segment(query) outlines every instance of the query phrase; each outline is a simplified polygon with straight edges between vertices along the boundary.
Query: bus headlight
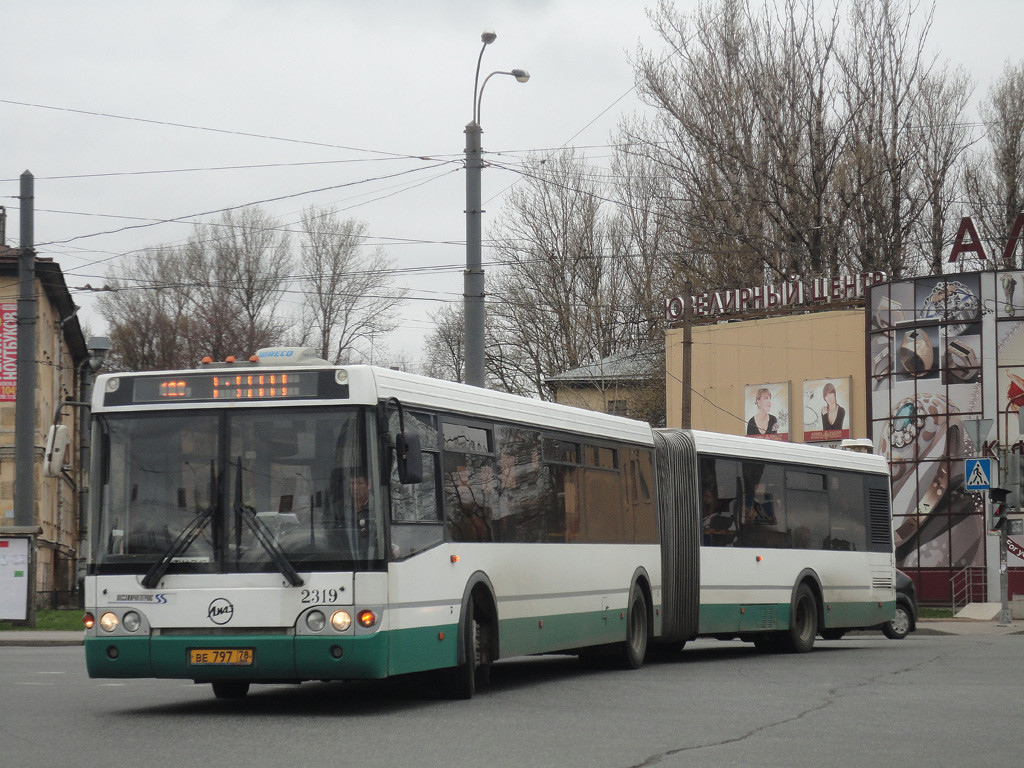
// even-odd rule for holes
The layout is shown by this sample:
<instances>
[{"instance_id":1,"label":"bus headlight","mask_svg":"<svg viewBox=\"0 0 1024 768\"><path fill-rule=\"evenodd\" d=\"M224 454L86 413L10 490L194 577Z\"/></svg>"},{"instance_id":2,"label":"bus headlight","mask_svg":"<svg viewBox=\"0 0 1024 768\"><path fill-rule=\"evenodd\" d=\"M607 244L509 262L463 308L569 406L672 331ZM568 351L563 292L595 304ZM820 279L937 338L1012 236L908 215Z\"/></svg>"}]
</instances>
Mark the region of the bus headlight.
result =
<instances>
[{"instance_id":1,"label":"bus headlight","mask_svg":"<svg viewBox=\"0 0 1024 768\"><path fill-rule=\"evenodd\" d=\"M124 629L130 632L137 632L142 624L140 615L134 611L128 611L122 618L122 622Z\"/></svg>"},{"instance_id":2,"label":"bus headlight","mask_svg":"<svg viewBox=\"0 0 1024 768\"><path fill-rule=\"evenodd\" d=\"M101 615L99 622L101 628L107 632L112 632L117 628L119 621L117 615L111 612L106 612Z\"/></svg>"},{"instance_id":3,"label":"bus headlight","mask_svg":"<svg viewBox=\"0 0 1024 768\"><path fill-rule=\"evenodd\" d=\"M314 610L307 614L305 621L308 628L309 629L314 632L320 632L326 627L326 618L322 611Z\"/></svg>"},{"instance_id":4,"label":"bus headlight","mask_svg":"<svg viewBox=\"0 0 1024 768\"><path fill-rule=\"evenodd\" d=\"M352 621L351 615L347 611L339 610L333 613L331 617L331 625L336 631L343 632L347 630L351 627Z\"/></svg>"}]
</instances>

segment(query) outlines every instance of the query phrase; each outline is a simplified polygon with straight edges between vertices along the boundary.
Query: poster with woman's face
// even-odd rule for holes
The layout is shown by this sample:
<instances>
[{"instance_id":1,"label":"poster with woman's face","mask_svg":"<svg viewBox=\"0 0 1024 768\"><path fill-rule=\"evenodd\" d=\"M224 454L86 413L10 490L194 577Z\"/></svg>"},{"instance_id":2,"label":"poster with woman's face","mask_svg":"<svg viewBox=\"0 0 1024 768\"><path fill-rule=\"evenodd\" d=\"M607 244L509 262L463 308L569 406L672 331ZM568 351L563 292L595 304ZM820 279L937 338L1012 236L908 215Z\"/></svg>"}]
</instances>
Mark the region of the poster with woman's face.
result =
<instances>
[{"instance_id":1,"label":"poster with woman's face","mask_svg":"<svg viewBox=\"0 0 1024 768\"><path fill-rule=\"evenodd\" d=\"M788 441L790 429L789 381L745 386L744 398L745 402L746 435L771 440Z\"/></svg>"},{"instance_id":2,"label":"poster with woman's face","mask_svg":"<svg viewBox=\"0 0 1024 768\"><path fill-rule=\"evenodd\" d=\"M850 426L851 376L828 379L808 380L803 382L803 395L804 409L803 418L804 442L838 441L850 437Z\"/></svg>"}]
</instances>

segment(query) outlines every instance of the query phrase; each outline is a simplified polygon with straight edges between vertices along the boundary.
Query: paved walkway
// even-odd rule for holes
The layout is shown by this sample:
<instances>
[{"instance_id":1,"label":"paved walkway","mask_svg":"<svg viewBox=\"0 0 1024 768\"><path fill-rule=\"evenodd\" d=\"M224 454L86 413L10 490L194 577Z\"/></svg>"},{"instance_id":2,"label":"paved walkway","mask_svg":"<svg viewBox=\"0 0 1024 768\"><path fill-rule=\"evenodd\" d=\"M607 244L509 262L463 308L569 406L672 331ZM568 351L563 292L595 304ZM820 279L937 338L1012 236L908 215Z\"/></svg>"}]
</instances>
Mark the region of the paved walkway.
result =
<instances>
[{"instance_id":1,"label":"paved walkway","mask_svg":"<svg viewBox=\"0 0 1024 768\"><path fill-rule=\"evenodd\" d=\"M1024 634L1024 620L1017 620L1010 626L999 626L996 621L985 621L966 619L948 619L940 620L924 619L918 621L916 635L985 635L989 636L1002 635ZM30 646L34 647L57 646L78 646L83 644L83 633L79 631L30 631L0 631L0 646Z\"/></svg>"},{"instance_id":2,"label":"paved walkway","mask_svg":"<svg viewBox=\"0 0 1024 768\"><path fill-rule=\"evenodd\" d=\"M1024 634L1024 620L1015 620L1008 626L1000 626L997 621L989 620L957 619L919 619L916 628L916 634L927 635L995 635Z\"/></svg>"},{"instance_id":3,"label":"paved walkway","mask_svg":"<svg viewBox=\"0 0 1024 768\"><path fill-rule=\"evenodd\" d=\"M22 631L0 631L0 646L78 646L83 644L84 633L80 631L41 631L26 630Z\"/></svg>"}]
</instances>

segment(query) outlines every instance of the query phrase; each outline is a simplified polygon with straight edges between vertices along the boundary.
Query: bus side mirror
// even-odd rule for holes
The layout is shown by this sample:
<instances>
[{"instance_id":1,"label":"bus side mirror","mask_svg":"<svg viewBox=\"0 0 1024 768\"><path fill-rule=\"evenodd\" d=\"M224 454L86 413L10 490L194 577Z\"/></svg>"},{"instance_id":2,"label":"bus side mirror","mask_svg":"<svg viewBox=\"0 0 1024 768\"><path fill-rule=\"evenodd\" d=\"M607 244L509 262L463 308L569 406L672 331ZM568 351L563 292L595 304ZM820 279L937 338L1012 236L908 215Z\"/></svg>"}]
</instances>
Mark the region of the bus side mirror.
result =
<instances>
[{"instance_id":1,"label":"bus side mirror","mask_svg":"<svg viewBox=\"0 0 1024 768\"><path fill-rule=\"evenodd\" d=\"M396 436L396 456L399 479L402 484L417 484L423 481L422 457L419 434L412 432L399 432Z\"/></svg>"},{"instance_id":2,"label":"bus side mirror","mask_svg":"<svg viewBox=\"0 0 1024 768\"><path fill-rule=\"evenodd\" d=\"M44 476L51 478L61 477L66 462L67 454L70 443L67 425L54 424L49 428L44 455Z\"/></svg>"}]
</instances>

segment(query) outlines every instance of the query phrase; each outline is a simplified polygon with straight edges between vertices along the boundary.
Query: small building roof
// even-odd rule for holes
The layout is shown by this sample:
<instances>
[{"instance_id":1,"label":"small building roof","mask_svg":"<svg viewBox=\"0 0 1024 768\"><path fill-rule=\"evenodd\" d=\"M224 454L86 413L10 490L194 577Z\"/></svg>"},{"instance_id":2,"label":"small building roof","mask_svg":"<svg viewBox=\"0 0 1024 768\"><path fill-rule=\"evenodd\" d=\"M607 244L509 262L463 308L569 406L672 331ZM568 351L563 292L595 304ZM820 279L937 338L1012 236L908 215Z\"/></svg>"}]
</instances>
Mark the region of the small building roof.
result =
<instances>
[{"instance_id":1,"label":"small building roof","mask_svg":"<svg viewBox=\"0 0 1024 768\"><path fill-rule=\"evenodd\" d=\"M653 345L644 348L620 350L594 363L545 378L545 383L550 387L564 384L600 382L621 382L630 383L648 380L655 376L660 362L661 350Z\"/></svg>"},{"instance_id":2,"label":"small building roof","mask_svg":"<svg viewBox=\"0 0 1024 768\"><path fill-rule=\"evenodd\" d=\"M76 312L77 308L66 285L61 268L52 258L35 256L35 277L41 284L47 298L55 308L59 316L63 320L62 331L73 361L76 365L88 359L88 349ZM17 250L0 244L0 276L18 278L19 270L18 258L19 254Z\"/></svg>"}]
</instances>

